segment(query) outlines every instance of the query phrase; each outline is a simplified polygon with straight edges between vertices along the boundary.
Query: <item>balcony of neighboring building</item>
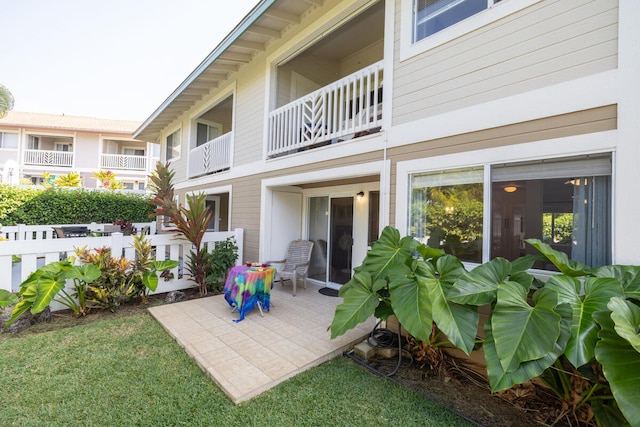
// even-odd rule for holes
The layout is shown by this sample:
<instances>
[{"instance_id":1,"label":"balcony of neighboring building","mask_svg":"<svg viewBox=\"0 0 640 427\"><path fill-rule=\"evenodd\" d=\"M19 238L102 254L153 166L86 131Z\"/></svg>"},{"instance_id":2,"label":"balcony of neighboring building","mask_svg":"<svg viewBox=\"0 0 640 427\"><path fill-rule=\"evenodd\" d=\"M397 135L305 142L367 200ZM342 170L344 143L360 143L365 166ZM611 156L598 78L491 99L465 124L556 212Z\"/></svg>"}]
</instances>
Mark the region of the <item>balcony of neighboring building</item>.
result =
<instances>
[{"instance_id":1,"label":"balcony of neighboring building","mask_svg":"<svg viewBox=\"0 0 640 427\"><path fill-rule=\"evenodd\" d=\"M272 158L342 142L379 132L382 125L383 68L384 48L384 1L378 3L321 38L307 48L278 65L274 109L270 112L268 122L267 157Z\"/></svg>"},{"instance_id":2,"label":"balcony of neighboring building","mask_svg":"<svg viewBox=\"0 0 640 427\"><path fill-rule=\"evenodd\" d=\"M106 139L102 141L103 151L100 156L100 169L105 170L138 171L147 171L150 163L147 143L136 141L125 141Z\"/></svg>"},{"instance_id":3,"label":"balcony of neighboring building","mask_svg":"<svg viewBox=\"0 0 640 427\"><path fill-rule=\"evenodd\" d=\"M23 165L33 166L67 167L71 168L74 164L73 137L52 136L38 135L28 135L27 147L23 152Z\"/></svg>"}]
</instances>

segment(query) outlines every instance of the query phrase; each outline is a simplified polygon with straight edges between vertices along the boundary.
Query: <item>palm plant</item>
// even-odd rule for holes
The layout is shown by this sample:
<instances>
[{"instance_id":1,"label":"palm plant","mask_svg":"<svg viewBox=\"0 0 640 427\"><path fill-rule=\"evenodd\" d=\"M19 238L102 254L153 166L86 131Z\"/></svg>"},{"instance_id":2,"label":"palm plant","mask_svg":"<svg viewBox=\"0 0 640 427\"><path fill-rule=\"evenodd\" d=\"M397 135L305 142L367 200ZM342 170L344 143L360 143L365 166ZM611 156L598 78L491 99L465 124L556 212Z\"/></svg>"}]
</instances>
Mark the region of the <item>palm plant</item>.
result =
<instances>
[{"instance_id":1,"label":"palm plant","mask_svg":"<svg viewBox=\"0 0 640 427\"><path fill-rule=\"evenodd\" d=\"M95 179L96 179L102 183L103 188L113 190L124 189L125 187L123 183L117 179L116 174L111 171L107 170L100 170L93 173Z\"/></svg>"},{"instance_id":2,"label":"palm plant","mask_svg":"<svg viewBox=\"0 0 640 427\"><path fill-rule=\"evenodd\" d=\"M55 185L61 187L82 187L82 180L80 174L75 172L71 172L65 175L61 175L56 178L54 182Z\"/></svg>"}]
</instances>

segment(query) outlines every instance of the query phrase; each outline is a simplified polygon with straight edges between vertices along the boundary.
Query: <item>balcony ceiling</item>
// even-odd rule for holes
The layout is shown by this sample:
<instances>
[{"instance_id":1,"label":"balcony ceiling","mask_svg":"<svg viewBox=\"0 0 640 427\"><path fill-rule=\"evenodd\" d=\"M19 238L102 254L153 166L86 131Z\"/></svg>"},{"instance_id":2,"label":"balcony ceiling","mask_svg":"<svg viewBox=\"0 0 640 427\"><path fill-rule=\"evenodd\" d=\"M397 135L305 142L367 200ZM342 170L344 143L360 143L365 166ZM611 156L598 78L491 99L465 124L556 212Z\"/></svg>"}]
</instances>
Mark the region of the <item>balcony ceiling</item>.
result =
<instances>
[{"instance_id":1,"label":"balcony ceiling","mask_svg":"<svg viewBox=\"0 0 640 427\"><path fill-rule=\"evenodd\" d=\"M180 85L134 133L134 138L148 141L157 142L163 128L177 119L181 113L195 105L229 78L243 66L251 62L254 57L265 50L271 43L280 38L285 31L300 24L304 15L312 10L322 6L324 0L262 0Z\"/></svg>"}]
</instances>

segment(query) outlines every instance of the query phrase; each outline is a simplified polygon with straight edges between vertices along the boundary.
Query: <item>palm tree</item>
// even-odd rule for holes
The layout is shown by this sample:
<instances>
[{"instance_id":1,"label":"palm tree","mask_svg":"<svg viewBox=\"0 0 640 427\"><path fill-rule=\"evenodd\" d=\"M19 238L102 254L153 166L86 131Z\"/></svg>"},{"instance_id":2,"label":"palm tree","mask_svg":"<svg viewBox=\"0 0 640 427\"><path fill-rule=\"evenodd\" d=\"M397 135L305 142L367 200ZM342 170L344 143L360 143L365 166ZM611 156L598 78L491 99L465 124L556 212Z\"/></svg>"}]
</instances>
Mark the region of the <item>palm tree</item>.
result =
<instances>
[{"instance_id":1,"label":"palm tree","mask_svg":"<svg viewBox=\"0 0 640 427\"><path fill-rule=\"evenodd\" d=\"M0 84L0 118L5 117L9 111L13 108L14 104L14 98L10 91L4 85Z\"/></svg>"}]
</instances>

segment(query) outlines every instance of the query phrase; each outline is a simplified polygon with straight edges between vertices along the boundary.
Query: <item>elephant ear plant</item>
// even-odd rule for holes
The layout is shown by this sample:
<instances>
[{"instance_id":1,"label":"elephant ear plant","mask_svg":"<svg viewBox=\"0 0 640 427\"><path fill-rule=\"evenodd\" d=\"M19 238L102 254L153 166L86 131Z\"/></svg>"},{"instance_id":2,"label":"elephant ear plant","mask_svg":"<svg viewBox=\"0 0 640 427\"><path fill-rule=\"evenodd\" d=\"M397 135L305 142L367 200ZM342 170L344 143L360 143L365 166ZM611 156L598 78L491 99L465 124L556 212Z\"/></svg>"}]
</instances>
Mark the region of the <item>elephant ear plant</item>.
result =
<instances>
[{"instance_id":1,"label":"elephant ear plant","mask_svg":"<svg viewBox=\"0 0 640 427\"><path fill-rule=\"evenodd\" d=\"M21 315L29 309L34 315L42 311L54 300L71 309L75 315L86 315L91 307L87 304L91 298L90 294L96 282L103 280L105 275L112 275L105 263L94 264L90 263L75 265L75 256L68 259L47 264L30 274L26 280L20 284L20 290L16 296L6 291L0 291L0 306L16 304L9 319L5 324L6 328ZM174 268L178 266L178 262L173 260L166 260L154 261L150 258L151 246L144 236L135 237L136 260L130 270L126 272L130 282L139 282L139 286L143 286L142 295L144 301L146 290L156 291L158 283L158 274L165 270ZM69 294L65 289L68 281L72 281L74 293ZM78 248L75 253L87 253L86 248ZM115 261L126 260L123 258Z\"/></svg>"},{"instance_id":2,"label":"elephant ear plant","mask_svg":"<svg viewBox=\"0 0 640 427\"><path fill-rule=\"evenodd\" d=\"M3 307L10 306L18 302L18 297L14 294L8 290L0 289L0 307Z\"/></svg>"},{"instance_id":3,"label":"elephant ear plant","mask_svg":"<svg viewBox=\"0 0 640 427\"><path fill-rule=\"evenodd\" d=\"M488 320L484 324L484 354L491 391L504 390L537 377L546 383L567 408L565 415L575 421L582 422L594 419L598 425L640 425L640 327L640 267L612 265L594 268L569 260L567 256L536 239L526 240L541 253L512 261L496 258L469 271L454 257L426 247L410 237L401 238L397 230L387 226L351 280L339 290L344 302L337 307L330 329L333 339L374 315L385 320L393 312L408 333L426 343L433 343L434 331L441 331L452 345L469 354L473 348L479 321L479 307L489 310ZM530 271L535 260L543 258L553 263L559 271L542 284Z\"/></svg>"}]
</instances>

